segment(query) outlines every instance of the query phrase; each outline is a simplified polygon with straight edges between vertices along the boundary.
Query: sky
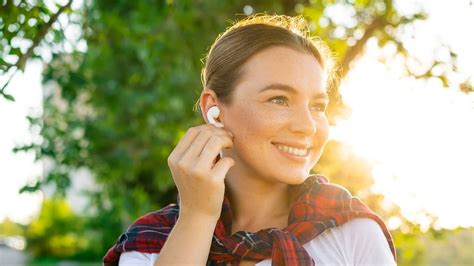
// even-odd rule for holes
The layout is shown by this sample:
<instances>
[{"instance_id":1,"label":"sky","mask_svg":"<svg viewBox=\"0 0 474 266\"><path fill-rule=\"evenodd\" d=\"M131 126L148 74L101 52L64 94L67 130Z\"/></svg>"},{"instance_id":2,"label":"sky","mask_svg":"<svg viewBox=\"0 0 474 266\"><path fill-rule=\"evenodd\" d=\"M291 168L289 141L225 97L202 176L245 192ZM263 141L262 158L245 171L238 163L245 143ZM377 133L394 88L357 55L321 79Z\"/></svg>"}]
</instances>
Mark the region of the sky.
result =
<instances>
[{"instance_id":1,"label":"sky","mask_svg":"<svg viewBox=\"0 0 474 266\"><path fill-rule=\"evenodd\" d=\"M42 193L26 194L19 195L18 191L26 182L33 181L42 174L42 164L38 163L34 163L35 155L32 153L21 153L13 154L12 149L17 145L26 144L33 140L33 137L29 130L29 126L26 116L37 114L42 112L41 63L37 61L28 63L26 67L25 73L18 73L12 80L6 90L7 93L12 94L15 98L15 102L11 102L0 98L0 124L3 125L0 131L0 220L3 220L6 216L16 221L25 223L38 211L43 197ZM0 84L4 84L6 77L0 77Z\"/></svg>"},{"instance_id":2,"label":"sky","mask_svg":"<svg viewBox=\"0 0 474 266\"><path fill-rule=\"evenodd\" d=\"M385 195L386 200L400 205L403 213L407 218L423 222L423 217L418 214L421 209L439 216L439 226L446 228L461 226L474 226L474 213L466 211L462 206L474 201L474 194L470 191L474 184L474 162L471 155L474 150L474 95L467 96L453 87L446 89L434 81L424 82L400 77L400 62L393 60L389 65L381 63L379 59L394 52L389 48L379 49L374 42L369 42L364 56L358 60L340 87L343 100L352 108L352 115L349 120L341 122L330 130L331 138L347 143L357 154L372 162L375 181L373 190ZM18 194L19 188L26 183L33 181L44 172L42 164L34 161L34 153L11 153L12 148L16 145L30 142L34 137L30 132L26 116L41 113L41 76L42 64L36 60L27 64L25 72L16 75L5 92L15 96L15 103L0 99L0 124L5 126L0 131L0 221L8 217L18 222L26 223L38 212L43 196L40 192L33 194ZM414 30L417 38L410 46L420 57L429 56L437 44L441 42L449 45L459 56L459 74L452 79L459 82L468 77L474 77L474 37L466 31L469 25L474 25L474 8L470 1L458 0L449 2L437 0L419 2L429 14L428 20L417 24ZM400 0L397 7L403 12L410 12L415 6L414 1ZM73 202L80 207L85 202L73 194ZM90 186L90 181L76 186ZM0 77L0 85L5 81L5 77Z\"/></svg>"}]
</instances>

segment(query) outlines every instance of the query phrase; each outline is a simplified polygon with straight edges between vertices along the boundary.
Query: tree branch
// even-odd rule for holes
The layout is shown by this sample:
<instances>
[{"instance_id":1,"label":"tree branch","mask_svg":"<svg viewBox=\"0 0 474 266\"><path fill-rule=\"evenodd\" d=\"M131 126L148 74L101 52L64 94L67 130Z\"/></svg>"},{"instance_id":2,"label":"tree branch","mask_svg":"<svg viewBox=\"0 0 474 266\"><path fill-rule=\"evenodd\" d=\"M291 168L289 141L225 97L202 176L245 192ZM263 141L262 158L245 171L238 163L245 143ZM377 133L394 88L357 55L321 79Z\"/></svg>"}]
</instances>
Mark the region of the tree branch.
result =
<instances>
[{"instance_id":1,"label":"tree branch","mask_svg":"<svg viewBox=\"0 0 474 266\"><path fill-rule=\"evenodd\" d=\"M376 17L372 22L367 28L364 33L364 34L360 40L358 40L356 44L347 50L342 60L341 65L340 73L339 74L341 79L343 79L349 70L350 63L360 54L361 54L366 43L369 38L373 36L375 31L383 28L387 23L383 17Z\"/></svg>"},{"instance_id":2,"label":"tree branch","mask_svg":"<svg viewBox=\"0 0 474 266\"><path fill-rule=\"evenodd\" d=\"M33 39L33 43L32 44L29 48L26 53L22 54L15 65L17 68L23 71L25 66L26 62L27 59L32 56L34 48L36 48L39 44L44 38L47 33L52 26L57 20L60 15L61 14L68 8L71 6L73 0L69 0L67 4L63 6L51 17L47 23L42 26L38 35Z\"/></svg>"},{"instance_id":3,"label":"tree branch","mask_svg":"<svg viewBox=\"0 0 474 266\"><path fill-rule=\"evenodd\" d=\"M4 91L5 89L11 81L13 77L16 73L18 70L18 68L15 69L15 70L10 76L6 82L2 87L0 90L0 95L4 97L6 100L15 101L14 97L10 95L5 93Z\"/></svg>"},{"instance_id":4,"label":"tree branch","mask_svg":"<svg viewBox=\"0 0 474 266\"><path fill-rule=\"evenodd\" d=\"M33 43L29 48L26 53L20 55L18 61L14 65L9 63L6 72L12 67L16 67L15 71L12 74L6 82L0 89L0 95L9 100L13 100L12 96L5 94L4 91L11 81L14 75L20 70L24 70L26 63L27 59L31 57L33 53L34 48L36 48L44 38L47 33L55 22L56 22L58 18L65 10L71 6L73 0L69 0L67 4L63 6L51 17L47 23L42 26L38 35L33 39ZM21 4L24 2L20 3Z\"/></svg>"}]
</instances>

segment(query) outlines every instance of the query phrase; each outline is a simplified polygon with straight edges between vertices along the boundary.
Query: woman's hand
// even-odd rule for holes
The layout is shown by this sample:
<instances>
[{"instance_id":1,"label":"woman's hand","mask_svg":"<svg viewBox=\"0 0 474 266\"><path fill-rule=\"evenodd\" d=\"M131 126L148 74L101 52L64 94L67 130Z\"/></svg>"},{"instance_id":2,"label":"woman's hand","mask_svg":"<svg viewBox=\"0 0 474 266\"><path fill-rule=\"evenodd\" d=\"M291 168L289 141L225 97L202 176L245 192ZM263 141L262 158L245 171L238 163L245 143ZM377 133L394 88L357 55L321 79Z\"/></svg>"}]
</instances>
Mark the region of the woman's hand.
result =
<instances>
[{"instance_id":1,"label":"woman's hand","mask_svg":"<svg viewBox=\"0 0 474 266\"><path fill-rule=\"evenodd\" d=\"M216 157L223 148L229 148L233 147L233 136L229 132L222 128L218 128L208 124L190 128L179 142L168 158L168 162L173 178L178 190L180 199L180 215L201 216L216 219L220 216L225 189L224 178L229 170L234 164L234 160L228 157L224 157L215 162Z\"/></svg>"}]
</instances>

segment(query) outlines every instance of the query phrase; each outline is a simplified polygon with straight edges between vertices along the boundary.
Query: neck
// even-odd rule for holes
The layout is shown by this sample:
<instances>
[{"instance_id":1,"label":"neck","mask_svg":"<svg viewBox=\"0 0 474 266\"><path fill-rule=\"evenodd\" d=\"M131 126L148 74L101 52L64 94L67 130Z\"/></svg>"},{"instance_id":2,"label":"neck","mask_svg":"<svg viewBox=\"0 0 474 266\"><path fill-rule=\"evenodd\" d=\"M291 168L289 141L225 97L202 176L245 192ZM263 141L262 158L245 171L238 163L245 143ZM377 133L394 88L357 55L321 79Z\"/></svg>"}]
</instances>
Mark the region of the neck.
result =
<instances>
[{"instance_id":1,"label":"neck","mask_svg":"<svg viewBox=\"0 0 474 266\"><path fill-rule=\"evenodd\" d=\"M290 189L290 185L277 182L271 182L253 176L237 173L231 169L227 175L225 180L226 186L226 193L231 205L233 217L232 226L234 232L240 230L256 231L260 229L271 227L284 228L287 224L288 214L292 203Z\"/></svg>"}]
</instances>

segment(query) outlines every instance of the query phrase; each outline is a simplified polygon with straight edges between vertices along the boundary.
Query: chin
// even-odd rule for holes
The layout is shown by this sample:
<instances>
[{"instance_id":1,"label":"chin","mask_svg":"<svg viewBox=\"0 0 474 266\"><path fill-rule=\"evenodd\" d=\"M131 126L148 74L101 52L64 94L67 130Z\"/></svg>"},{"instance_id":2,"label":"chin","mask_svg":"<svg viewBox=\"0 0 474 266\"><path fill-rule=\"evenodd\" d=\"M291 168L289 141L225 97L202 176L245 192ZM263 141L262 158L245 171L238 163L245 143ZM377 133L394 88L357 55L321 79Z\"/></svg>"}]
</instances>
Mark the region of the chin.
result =
<instances>
[{"instance_id":1,"label":"chin","mask_svg":"<svg viewBox=\"0 0 474 266\"><path fill-rule=\"evenodd\" d=\"M309 174L309 172L297 171L299 172L289 173L285 176L281 176L281 171L278 180L280 180L280 182L291 185L296 185L301 184L308 178Z\"/></svg>"}]
</instances>

